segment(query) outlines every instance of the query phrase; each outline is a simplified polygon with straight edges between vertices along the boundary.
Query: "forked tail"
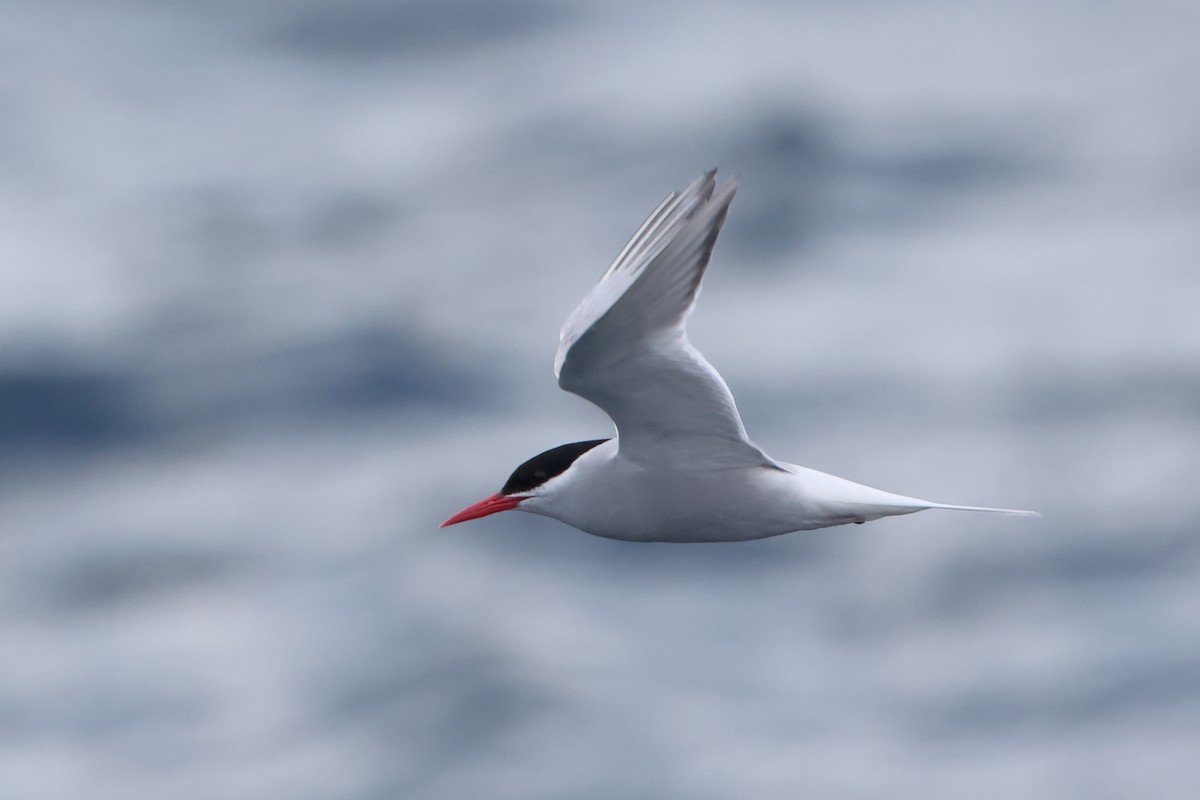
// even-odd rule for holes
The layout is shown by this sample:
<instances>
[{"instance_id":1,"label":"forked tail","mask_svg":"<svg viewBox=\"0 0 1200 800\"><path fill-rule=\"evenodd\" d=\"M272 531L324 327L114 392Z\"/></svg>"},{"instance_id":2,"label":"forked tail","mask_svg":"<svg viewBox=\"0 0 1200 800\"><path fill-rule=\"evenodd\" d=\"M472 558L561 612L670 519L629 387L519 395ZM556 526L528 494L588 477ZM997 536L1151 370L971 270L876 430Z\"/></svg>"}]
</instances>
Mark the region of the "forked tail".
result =
<instances>
[{"instance_id":1,"label":"forked tail","mask_svg":"<svg viewBox=\"0 0 1200 800\"><path fill-rule=\"evenodd\" d=\"M1033 517L1039 517L1041 516L1037 511L1000 508L957 505L934 503L928 503L928 508L962 511L997 513L1011 515Z\"/></svg>"}]
</instances>

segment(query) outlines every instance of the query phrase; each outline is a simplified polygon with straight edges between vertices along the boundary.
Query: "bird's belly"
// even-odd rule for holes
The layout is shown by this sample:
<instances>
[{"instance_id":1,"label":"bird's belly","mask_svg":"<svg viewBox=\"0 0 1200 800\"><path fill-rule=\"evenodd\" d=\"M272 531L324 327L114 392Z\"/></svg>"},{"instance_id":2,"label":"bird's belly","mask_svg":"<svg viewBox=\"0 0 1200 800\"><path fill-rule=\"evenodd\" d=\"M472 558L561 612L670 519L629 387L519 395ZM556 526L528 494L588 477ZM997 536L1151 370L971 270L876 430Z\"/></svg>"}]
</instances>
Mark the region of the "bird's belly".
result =
<instances>
[{"instance_id":1,"label":"bird's belly","mask_svg":"<svg viewBox=\"0 0 1200 800\"><path fill-rule=\"evenodd\" d=\"M639 475L612 475L592 492L587 503L573 509L562 509L555 516L578 529L601 537L629 541L690 543L740 541L771 537L785 533L858 521L852 518L834 519L813 509L806 510L794 493L787 474L766 467L701 475L684 473L666 476L659 473L652 482Z\"/></svg>"}]
</instances>

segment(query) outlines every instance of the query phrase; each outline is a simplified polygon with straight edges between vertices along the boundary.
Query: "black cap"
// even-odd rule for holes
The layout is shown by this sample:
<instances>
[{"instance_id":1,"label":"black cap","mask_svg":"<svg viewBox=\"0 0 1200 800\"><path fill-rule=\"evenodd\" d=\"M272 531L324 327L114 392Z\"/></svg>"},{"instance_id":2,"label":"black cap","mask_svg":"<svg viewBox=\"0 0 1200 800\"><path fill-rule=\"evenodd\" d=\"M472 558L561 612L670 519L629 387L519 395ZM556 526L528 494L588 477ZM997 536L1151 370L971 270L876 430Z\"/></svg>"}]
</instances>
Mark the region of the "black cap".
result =
<instances>
[{"instance_id":1,"label":"black cap","mask_svg":"<svg viewBox=\"0 0 1200 800\"><path fill-rule=\"evenodd\" d=\"M512 495L530 491L561 474L578 458L584 453L609 439L597 439L561 445L541 453L520 465L512 474L500 492L501 495Z\"/></svg>"}]
</instances>

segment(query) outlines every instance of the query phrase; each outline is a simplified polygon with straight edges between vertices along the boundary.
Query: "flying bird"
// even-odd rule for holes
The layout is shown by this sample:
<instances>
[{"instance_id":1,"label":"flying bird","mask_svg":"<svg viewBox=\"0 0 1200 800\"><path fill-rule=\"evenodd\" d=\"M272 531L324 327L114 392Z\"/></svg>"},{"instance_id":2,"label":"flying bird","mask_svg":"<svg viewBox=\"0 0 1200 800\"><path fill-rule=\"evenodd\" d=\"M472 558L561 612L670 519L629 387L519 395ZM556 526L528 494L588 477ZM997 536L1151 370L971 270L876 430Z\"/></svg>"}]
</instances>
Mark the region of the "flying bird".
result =
<instances>
[{"instance_id":1,"label":"flying bird","mask_svg":"<svg viewBox=\"0 0 1200 800\"><path fill-rule=\"evenodd\" d=\"M932 508L1037 516L1031 511L942 504L886 492L825 473L773 459L749 439L728 386L715 369L687 340L686 322L738 185L732 178L717 186L714 169L666 198L645 221L562 327L554 368L560 387L597 405L615 422L616 436L561 445L537 455L516 468L499 492L451 516L442 527L513 509L552 517L587 533L618 540L686 543L751 540L792 532L868 521Z\"/></svg>"}]
</instances>

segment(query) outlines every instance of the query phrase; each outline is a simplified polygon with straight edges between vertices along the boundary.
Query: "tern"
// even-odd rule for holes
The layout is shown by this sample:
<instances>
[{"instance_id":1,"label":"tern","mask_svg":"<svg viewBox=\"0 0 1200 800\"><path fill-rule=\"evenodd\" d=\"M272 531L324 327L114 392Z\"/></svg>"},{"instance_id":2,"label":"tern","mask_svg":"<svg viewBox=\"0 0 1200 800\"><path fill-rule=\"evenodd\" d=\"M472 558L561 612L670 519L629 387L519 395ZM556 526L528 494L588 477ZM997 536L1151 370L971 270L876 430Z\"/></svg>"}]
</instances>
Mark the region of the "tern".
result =
<instances>
[{"instance_id":1,"label":"tern","mask_svg":"<svg viewBox=\"0 0 1200 800\"><path fill-rule=\"evenodd\" d=\"M825 473L772 458L749 439L728 386L716 370L689 342L685 326L738 185L732 178L717 186L714 169L666 198L645 221L562 327L554 368L560 387L595 404L615 422L616 437L561 444L517 466L500 491L448 518L442 527L513 509L551 517L590 534L618 540L645 542L716 542L749 540L936 509L1038 516L1033 511L943 504L886 492Z\"/></svg>"}]
</instances>

